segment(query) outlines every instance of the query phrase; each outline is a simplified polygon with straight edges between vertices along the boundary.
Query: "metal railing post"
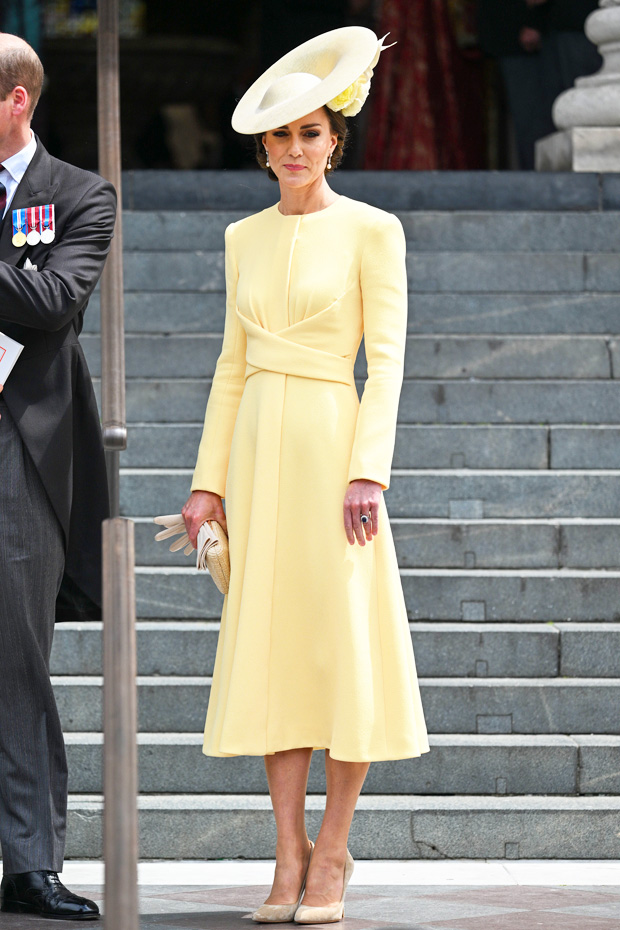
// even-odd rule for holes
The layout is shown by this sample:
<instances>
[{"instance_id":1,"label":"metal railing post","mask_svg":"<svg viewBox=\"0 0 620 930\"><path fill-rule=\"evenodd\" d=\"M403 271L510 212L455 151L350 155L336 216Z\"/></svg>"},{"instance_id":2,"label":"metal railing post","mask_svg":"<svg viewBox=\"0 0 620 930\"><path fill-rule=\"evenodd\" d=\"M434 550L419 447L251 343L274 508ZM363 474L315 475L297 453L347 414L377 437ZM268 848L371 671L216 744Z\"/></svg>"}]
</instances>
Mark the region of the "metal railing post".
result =
<instances>
[{"instance_id":1,"label":"metal railing post","mask_svg":"<svg viewBox=\"0 0 620 930\"><path fill-rule=\"evenodd\" d=\"M110 930L139 930L139 919L137 875L138 852L137 775L137 716L134 547L134 523L128 519L114 518L103 522L104 706L104 849L105 871L105 921Z\"/></svg>"},{"instance_id":2,"label":"metal railing post","mask_svg":"<svg viewBox=\"0 0 620 930\"><path fill-rule=\"evenodd\" d=\"M100 174L114 185L118 196L118 208L115 233L101 280L102 416L103 437L107 460L111 510L112 517L119 515L119 452L126 447L127 437L125 406L125 369L124 336L122 204L121 173L119 69L118 0L98 0L97 68L98 72L98 133Z\"/></svg>"},{"instance_id":3,"label":"metal railing post","mask_svg":"<svg viewBox=\"0 0 620 930\"><path fill-rule=\"evenodd\" d=\"M134 541L134 522L119 518L119 473L120 451L126 447L125 383L122 208L120 126L118 0L98 0L98 37L97 44L99 167L101 175L111 182L117 191L118 205L115 233L101 281L102 426L107 465L112 519L104 521L102 532L103 553L104 753L104 815L105 923L112 930L139 930L137 867L138 862L137 763L137 718Z\"/></svg>"}]
</instances>

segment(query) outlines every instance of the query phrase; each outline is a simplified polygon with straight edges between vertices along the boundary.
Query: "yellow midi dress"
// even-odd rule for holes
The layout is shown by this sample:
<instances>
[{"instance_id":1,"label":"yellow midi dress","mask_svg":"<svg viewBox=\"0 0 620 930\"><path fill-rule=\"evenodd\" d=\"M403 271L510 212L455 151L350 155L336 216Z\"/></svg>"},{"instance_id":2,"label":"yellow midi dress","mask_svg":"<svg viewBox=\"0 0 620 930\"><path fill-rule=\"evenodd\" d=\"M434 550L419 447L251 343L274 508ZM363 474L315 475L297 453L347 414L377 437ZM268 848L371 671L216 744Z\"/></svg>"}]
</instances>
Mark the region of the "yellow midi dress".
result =
<instances>
[{"instance_id":1,"label":"yellow midi dress","mask_svg":"<svg viewBox=\"0 0 620 930\"><path fill-rule=\"evenodd\" d=\"M277 205L229 226L226 232L226 314L224 338L211 389L192 487L225 496L231 560L230 590L225 599L205 731L204 752L212 756L263 755L299 747L328 748L335 760L370 761L413 757L429 750L402 588L385 503L381 502L379 534L364 547L348 544L343 524L343 502L348 483L361 477L389 486L406 335L407 293L404 234L400 222L390 214L342 196L324 210L306 215L282 215ZM352 371L363 333L369 371L360 405Z\"/></svg>"}]
</instances>

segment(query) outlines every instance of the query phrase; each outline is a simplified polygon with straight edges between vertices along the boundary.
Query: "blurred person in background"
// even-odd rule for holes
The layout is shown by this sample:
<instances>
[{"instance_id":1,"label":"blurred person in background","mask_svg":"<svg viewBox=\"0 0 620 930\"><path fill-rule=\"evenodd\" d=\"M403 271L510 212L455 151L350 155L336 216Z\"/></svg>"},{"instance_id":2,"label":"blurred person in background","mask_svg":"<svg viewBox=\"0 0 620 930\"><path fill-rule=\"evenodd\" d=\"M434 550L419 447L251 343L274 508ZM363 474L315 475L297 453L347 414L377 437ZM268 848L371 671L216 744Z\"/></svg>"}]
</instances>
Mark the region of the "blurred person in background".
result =
<instances>
[{"instance_id":1,"label":"blurred person in background","mask_svg":"<svg viewBox=\"0 0 620 930\"><path fill-rule=\"evenodd\" d=\"M478 23L480 45L486 53L498 59L514 126L519 169L532 170L535 165L535 142L555 131L552 115L553 102L562 92L572 87L577 77L597 72L602 62L596 47L588 40L584 30L585 20L599 5L596 0L484 0L479 0Z\"/></svg>"}]
</instances>

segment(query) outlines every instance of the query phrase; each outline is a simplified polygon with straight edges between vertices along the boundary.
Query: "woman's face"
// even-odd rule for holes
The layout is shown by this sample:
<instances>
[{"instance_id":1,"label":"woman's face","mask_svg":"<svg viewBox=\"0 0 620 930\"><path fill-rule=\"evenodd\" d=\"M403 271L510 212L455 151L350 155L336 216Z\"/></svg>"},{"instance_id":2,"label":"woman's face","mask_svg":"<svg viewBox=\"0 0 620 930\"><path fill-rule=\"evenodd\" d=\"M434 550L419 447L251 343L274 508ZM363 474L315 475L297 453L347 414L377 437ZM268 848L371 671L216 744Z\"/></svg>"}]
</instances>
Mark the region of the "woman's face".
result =
<instances>
[{"instance_id":1,"label":"woman's face","mask_svg":"<svg viewBox=\"0 0 620 930\"><path fill-rule=\"evenodd\" d=\"M312 184L324 175L328 158L337 143L337 135L332 132L326 112L321 108L294 122L266 132L263 137L263 144L269 155L270 166L281 184L292 189L300 189Z\"/></svg>"}]
</instances>

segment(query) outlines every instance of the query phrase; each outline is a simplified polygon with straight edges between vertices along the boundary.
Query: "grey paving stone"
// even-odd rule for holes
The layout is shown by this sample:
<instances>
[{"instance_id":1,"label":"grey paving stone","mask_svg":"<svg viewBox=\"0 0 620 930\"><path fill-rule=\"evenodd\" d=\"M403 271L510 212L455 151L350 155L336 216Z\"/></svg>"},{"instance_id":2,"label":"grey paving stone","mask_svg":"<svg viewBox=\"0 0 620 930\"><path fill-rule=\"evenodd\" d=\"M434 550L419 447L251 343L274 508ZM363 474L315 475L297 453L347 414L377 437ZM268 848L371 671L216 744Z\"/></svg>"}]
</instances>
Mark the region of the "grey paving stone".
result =
<instances>
[{"instance_id":1,"label":"grey paving stone","mask_svg":"<svg viewBox=\"0 0 620 930\"><path fill-rule=\"evenodd\" d=\"M560 736L532 736L430 735L431 751L418 759L374 763L370 768L363 790L364 794L509 794L574 794L577 790L577 768L578 748L575 740ZM266 794L267 786L263 758L242 756L231 759L208 758L202 754L202 733L190 734L140 734L138 738L140 793L168 794L185 793L224 794L247 793ZM69 733L66 738L70 777L69 791L73 793L96 793L102 791L102 735ZM308 786L309 794L325 792L324 760L322 752L314 752Z\"/></svg>"},{"instance_id":2,"label":"grey paving stone","mask_svg":"<svg viewBox=\"0 0 620 930\"><path fill-rule=\"evenodd\" d=\"M620 736L607 735L603 736L583 735L578 735L573 738L579 749L579 793L584 794L620 795Z\"/></svg>"},{"instance_id":3,"label":"grey paving stone","mask_svg":"<svg viewBox=\"0 0 620 930\"><path fill-rule=\"evenodd\" d=\"M402 569L401 576L409 617L413 621L457 621L462 619L481 622L620 621L618 598L619 574L614 572L592 572L508 570L458 570ZM137 603L138 617L157 619L220 619L222 599L210 578L190 569L139 567L136 574Z\"/></svg>"},{"instance_id":4,"label":"grey paving stone","mask_svg":"<svg viewBox=\"0 0 620 930\"><path fill-rule=\"evenodd\" d=\"M460 379L468 377L511 379L536 378L604 379L611 377L611 366L606 341L599 337L533 337L493 338L408 336L405 357L405 378ZM199 377L212 377L221 349L222 336L218 334L128 334L125 339L127 376L131 378L152 377L171 378L190 372ZM85 334L81 339L91 373L100 377L101 369L100 337L94 334ZM366 361L361 352L355 368L357 378L366 378Z\"/></svg>"},{"instance_id":5,"label":"grey paving stone","mask_svg":"<svg viewBox=\"0 0 620 930\"><path fill-rule=\"evenodd\" d=\"M388 210L405 210L578 211L617 210L618 206L613 176L582 173L566 173L446 171L437 172L343 171L335 174L330 183L336 191ZM217 171L141 171L123 172L123 192L125 209L161 210L160 190L166 190L166 205L171 210L259 210L277 202L277 187L257 168L253 170L223 172Z\"/></svg>"},{"instance_id":6,"label":"grey paving stone","mask_svg":"<svg viewBox=\"0 0 620 930\"><path fill-rule=\"evenodd\" d=\"M457 623L411 623L412 637L419 677L449 677L456 676L476 678L493 677L554 677L558 674L560 637L558 630L550 624L517 624L469 623L461 621Z\"/></svg>"},{"instance_id":7,"label":"grey paving stone","mask_svg":"<svg viewBox=\"0 0 620 930\"><path fill-rule=\"evenodd\" d=\"M121 467L164 468L194 468L202 431L202 424L153 423L146 425L131 425L128 430L127 449L121 453Z\"/></svg>"},{"instance_id":8,"label":"grey paving stone","mask_svg":"<svg viewBox=\"0 0 620 930\"><path fill-rule=\"evenodd\" d=\"M177 621L172 622L138 621L136 625L138 675L146 676L204 676L213 674L217 639L219 632L219 622ZM52 674L59 676L102 675L102 634L101 623L91 622L87 623L59 623L55 633L51 659Z\"/></svg>"},{"instance_id":9,"label":"grey paving stone","mask_svg":"<svg viewBox=\"0 0 620 930\"><path fill-rule=\"evenodd\" d=\"M508 381L499 380L491 382L407 381L403 384L399 412L400 423L463 423L541 424L545 423L586 424L614 424L620 422L620 384L608 381L570 382L548 380Z\"/></svg>"},{"instance_id":10,"label":"grey paving stone","mask_svg":"<svg viewBox=\"0 0 620 930\"><path fill-rule=\"evenodd\" d=\"M410 625L419 677L554 677L558 674L560 631L549 624L470 624L460 623L417 623ZM172 620L168 621L138 621L137 626L137 650L138 672L142 676L170 675L193 676L212 675L220 622L186 621ZM102 634L100 622L64 623L56 629L51 660L52 674L59 676L101 675ZM591 663L584 666L584 675L595 676L598 670Z\"/></svg>"},{"instance_id":11,"label":"grey paving stone","mask_svg":"<svg viewBox=\"0 0 620 930\"><path fill-rule=\"evenodd\" d=\"M208 250L221 251L223 244L225 231L228 225L248 216L251 210L239 210L174 212L167 210L156 209L145 211L123 210L123 246L125 251L149 251L155 248L162 251L195 250ZM584 214L582 225L575 227L574 235L579 242L579 232L585 232L586 226L592 236L596 236L597 230L595 225L590 226ZM567 228L568 237L573 227L568 223L556 224L556 232L560 227ZM613 232L609 228L608 233L609 241L613 241Z\"/></svg>"},{"instance_id":12,"label":"grey paving stone","mask_svg":"<svg viewBox=\"0 0 620 930\"><path fill-rule=\"evenodd\" d=\"M587 254L586 260L585 289L589 291L616 291L620 289L620 271L618 267L617 261L614 261L614 253L610 252L601 252L594 254Z\"/></svg>"},{"instance_id":13,"label":"grey paving stone","mask_svg":"<svg viewBox=\"0 0 620 930\"><path fill-rule=\"evenodd\" d=\"M212 377L221 350L222 338L221 334L176 334L140 335L128 334L125 339L126 372L128 378L175 378L190 372L198 377ZM81 337L81 341L91 373L95 376L101 377L101 355L100 336L87 334Z\"/></svg>"},{"instance_id":14,"label":"grey paving stone","mask_svg":"<svg viewBox=\"0 0 620 930\"><path fill-rule=\"evenodd\" d=\"M561 547L560 558L562 566L570 568L582 568L591 567L616 569L620 567L620 524L615 522L596 524L567 524L561 527Z\"/></svg>"},{"instance_id":15,"label":"grey paving stone","mask_svg":"<svg viewBox=\"0 0 620 930\"><path fill-rule=\"evenodd\" d=\"M482 621L540 622L557 621L620 621L618 593L620 578L616 572L528 571L409 570L402 570L401 576L410 620L421 620L425 621L471 619Z\"/></svg>"},{"instance_id":16,"label":"grey paving stone","mask_svg":"<svg viewBox=\"0 0 620 930\"><path fill-rule=\"evenodd\" d=\"M543 469L548 468L548 431L546 427L494 426L425 426L401 425L397 429L393 464L395 468L512 468ZM170 467L194 468L203 424L153 423L145 425L130 424L127 450L121 454L121 467L163 468ZM593 461L589 467L600 467ZM620 446L617 465L620 466Z\"/></svg>"},{"instance_id":17,"label":"grey paving stone","mask_svg":"<svg viewBox=\"0 0 620 930\"><path fill-rule=\"evenodd\" d=\"M484 800L480 799L479 804L467 804L464 799L453 804L449 810L421 810L413 814L412 835L420 856L426 858L474 858L489 857L505 858L508 851L511 858L616 858L620 845L620 839L614 835L613 823L618 820L614 800L609 811L599 807L591 807L587 799L562 799L557 802L532 799L530 808L526 809L527 799L507 799L502 818L496 816L498 809L489 800L487 810L483 809Z\"/></svg>"},{"instance_id":18,"label":"grey paving stone","mask_svg":"<svg viewBox=\"0 0 620 930\"><path fill-rule=\"evenodd\" d=\"M600 679L529 679L511 680L499 678L474 680L426 679L421 682L425 716L432 731L438 733L479 733L490 732L535 733L602 733L611 734L620 733L620 716L618 712L620 697L620 681ZM494 722L500 719L506 723L506 729L497 727Z\"/></svg>"},{"instance_id":19,"label":"grey paving stone","mask_svg":"<svg viewBox=\"0 0 620 930\"><path fill-rule=\"evenodd\" d=\"M620 464L620 429L615 426L575 426L570 427L552 426L550 432L551 468L617 468Z\"/></svg>"},{"instance_id":20,"label":"grey paving stone","mask_svg":"<svg viewBox=\"0 0 620 930\"><path fill-rule=\"evenodd\" d=\"M585 290L583 254L578 252L542 253L497 252L493 253L459 252L437 252L433 253L409 253L407 257L408 281L409 290L413 292L515 292L572 292ZM604 275L601 268L596 274L591 270L587 283L587 290L615 290L613 274ZM599 266L593 263L592 269Z\"/></svg>"},{"instance_id":21,"label":"grey paving stone","mask_svg":"<svg viewBox=\"0 0 620 930\"><path fill-rule=\"evenodd\" d=\"M559 568L559 526L549 523L495 523L491 520L478 522L460 523L454 521L420 522L413 520L397 520L392 527L399 563L402 568L440 567L467 568Z\"/></svg>"},{"instance_id":22,"label":"grey paving stone","mask_svg":"<svg viewBox=\"0 0 620 930\"><path fill-rule=\"evenodd\" d=\"M225 295L222 290L209 293L150 292L126 292L124 297L125 325L126 333L158 333L179 332L186 333L223 332L225 311ZM95 291L86 313L84 331L93 333L100 331L99 294Z\"/></svg>"},{"instance_id":23,"label":"grey paving stone","mask_svg":"<svg viewBox=\"0 0 620 930\"><path fill-rule=\"evenodd\" d=\"M144 253L130 252L124 253L124 287L126 291L181 291L196 291L201 292L222 291L224 287L224 253L208 251L182 252L161 252L153 251Z\"/></svg>"},{"instance_id":24,"label":"grey paving stone","mask_svg":"<svg viewBox=\"0 0 620 930\"><path fill-rule=\"evenodd\" d=\"M591 624L585 623L569 624L557 623L561 638L561 663L560 674L568 677L594 676L602 678L620 678L620 623L604 624ZM620 703L616 708L620 717Z\"/></svg>"},{"instance_id":25,"label":"grey paving stone","mask_svg":"<svg viewBox=\"0 0 620 930\"><path fill-rule=\"evenodd\" d=\"M615 213L571 213L565 212L547 213L531 211L523 212L453 212L395 211L403 224L410 251L527 251L545 252L552 251L620 251L620 237L618 218Z\"/></svg>"},{"instance_id":26,"label":"grey paving stone","mask_svg":"<svg viewBox=\"0 0 620 930\"><path fill-rule=\"evenodd\" d=\"M488 678L466 679L434 678L419 680L426 721L430 733L541 733L554 734L595 733L620 734L620 716L617 711L620 698L620 679L520 679ZM209 678L153 676L138 679L138 727L141 732L200 732L204 726L210 687ZM99 678L52 678L64 731L98 731L101 726L101 683ZM493 722L499 719L504 721L501 729Z\"/></svg>"},{"instance_id":27,"label":"grey paving stone","mask_svg":"<svg viewBox=\"0 0 620 930\"><path fill-rule=\"evenodd\" d=\"M512 858L618 859L620 852L620 839L616 834L620 800L612 798L477 798L473 797L429 798L409 795L398 798L365 796L361 798L351 833L350 847L353 858L426 858L505 858L507 847ZM141 858L272 858L276 830L267 800L253 796L213 796L206 798L187 796L142 797L140 804ZM101 855L101 827L102 799L98 796L70 797L68 857L95 858ZM321 798L308 799L307 821L311 835L316 835L322 814Z\"/></svg>"},{"instance_id":28,"label":"grey paving stone","mask_svg":"<svg viewBox=\"0 0 620 930\"><path fill-rule=\"evenodd\" d=\"M583 378L609 378L612 374L607 341L599 337L572 336L568 337L520 336L508 337L440 336L408 336L405 360L405 378L462 378L568 378L572 380Z\"/></svg>"},{"instance_id":29,"label":"grey paving stone","mask_svg":"<svg viewBox=\"0 0 620 930\"><path fill-rule=\"evenodd\" d=\"M615 517L620 514L620 474L592 472L585 481L583 475L538 471L515 474L507 471L491 472L420 472L402 473L396 470L392 475L390 489L385 496L391 517L423 518L430 517L465 519L472 517L501 518ZM177 513L187 498L191 481L191 470L123 470L121 478L121 513L128 516L153 516L158 513ZM480 502L476 508L454 508L451 503Z\"/></svg>"},{"instance_id":30,"label":"grey paving stone","mask_svg":"<svg viewBox=\"0 0 620 930\"><path fill-rule=\"evenodd\" d=\"M519 293L417 294L410 295L408 326L410 332L443 333L533 334L568 333L616 333L618 329L618 295L611 293Z\"/></svg>"},{"instance_id":31,"label":"grey paving stone","mask_svg":"<svg viewBox=\"0 0 620 930\"><path fill-rule=\"evenodd\" d=\"M446 518L451 516L450 502L481 501L479 516L489 519L496 518L615 517L620 516L620 473L592 472L586 476L569 472L546 472L540 471L512 473L505 471L473 472L393 472L389 491L386 496L391 517L435 517Z\"/></svg>"},{"instance_id":32,"label":"grey paving stone","mask_svg":"<svg viewBox=\"0 0 620 930\"><path fill-rule=\"evenodd\" d=\"M437 426L431 425L402 425L397 428L396 441L393 463L393 468L513 468L544 469L548 467L547 429L543 427L462 426L452 425Z\"/></svg>"}]
</instances>

